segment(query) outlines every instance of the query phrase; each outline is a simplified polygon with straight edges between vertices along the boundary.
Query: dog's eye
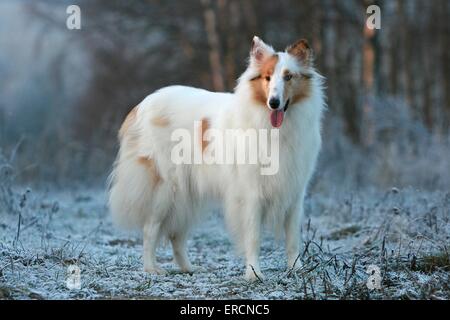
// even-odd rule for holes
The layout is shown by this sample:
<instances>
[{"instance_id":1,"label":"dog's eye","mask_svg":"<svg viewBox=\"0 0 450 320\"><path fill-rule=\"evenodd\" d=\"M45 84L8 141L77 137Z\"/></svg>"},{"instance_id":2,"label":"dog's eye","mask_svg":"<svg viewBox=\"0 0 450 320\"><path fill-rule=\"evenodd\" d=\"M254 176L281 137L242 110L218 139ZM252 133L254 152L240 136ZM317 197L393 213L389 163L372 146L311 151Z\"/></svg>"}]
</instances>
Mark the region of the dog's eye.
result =
<instances>
[{"instance_id":1,"label":"dog's eye","mask_svg":"<svg viewBox=\"0 0 450 320\"><path fill-rule=\"evenodd\" d=\"M312 74L306 73L302 73L301 76L302 78L308 80L312 78Z\"/></svg>"},{"instance_id":2,"label":"dog's eye","mask_svg":"<svg viewBox=\"0 0 450 320\"><path fill-rule=\"evenodd\" d=\"M290 81L292 79L292 75L290 74L286 74L284 77L284 81Z\"/></svg>"},{"instance_id":3,"label":"dog's eye","mask_svg":"<svg viewBox=\"0 0 450 320\"><path fill-rule=\"evenodd\" d=\"M270 76L266 76L265 79L266 81L270 81L271 79L271 77Z\"/></svg>"}]
</instances>

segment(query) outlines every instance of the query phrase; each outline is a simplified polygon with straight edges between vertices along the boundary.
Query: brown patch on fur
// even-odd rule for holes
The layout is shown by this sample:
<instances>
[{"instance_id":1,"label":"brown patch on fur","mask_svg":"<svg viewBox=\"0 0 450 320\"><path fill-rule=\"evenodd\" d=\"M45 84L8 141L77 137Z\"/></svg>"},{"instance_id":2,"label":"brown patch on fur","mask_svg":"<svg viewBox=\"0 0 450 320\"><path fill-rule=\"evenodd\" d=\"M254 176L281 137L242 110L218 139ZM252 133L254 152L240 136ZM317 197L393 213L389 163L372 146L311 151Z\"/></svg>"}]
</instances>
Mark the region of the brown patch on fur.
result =
<instances>
[{"instance_id":1,"label":"brown patch on fur","mask_svg":"<svg viewBox=\"0 0 450 320\"><path fill-rule=\"evenodd\" d=\"M136 119L137 111L137 106L130 111L122 124L120 129L119 130L119 139L123 139L124 135L125 136L129 129L134 123Z\"/></svg>"},{"instance_id":2,"label":"brown patch on fur","mask_svg":"<svg viewBox=\"0 0 450 320\"><path fill-rule=\"evenodd\" d=\"M149 173L153 183L154 188L155 187L160 183L162 182L162 179L159 173L155 163L153 159L145 157L139 157L138 159L138 163L146 167L146 168Z\"/></svg>"},{"instance_id":3,"label":"brown patch on fur","mask_svg":"<svg viewBox=\"0 0 450 320\"><path fill-rule=\"evenodd\" d=\"M266 106L269 90L269 81L266 80L267 77L271 77L274 71L275 67L278 62L279 57L275 54L266 60L260 67L260 77L256 78L250 82L251 88L253 92L253 96L256 101Z\"/></svg>"},{"instance_id":4,"label":"brown patch on fur","mask_svg":"<svg viewBox=\"0 0 450 320\"><path fill-rule=\"evenodd\" d=\"M294 56L300 61L309 67L312 63L313 57L313 53L306 39L302 39L300 40L299 40L285 49L290 54Z\"/></svg>"},{"instance_id":5,"label":"brown patch on fur","mask_svg":"<svg viewBox=\"0 0 450 320\"><path fill-rule=\"evenodd\" d=\"M204 138L205 133L210 127L210 121L208 118L205 118L201 119L201 125L199 134L200 140L200 144L202 152L203 154L205 150L209 143L209 141L205 140L205 136Z\"/></svg>"},{"instance_id":6,"label":"brown patch on fur","mask_svg":"<svg viewBox=\"0 0 450 320\"><path fill-rule=\"evenodd\" d=\"M157 127L167 127L169 124L170 123L168 118L164 116L157 116L151 119L152 126L153 125Z\"/></svg>"},{"instance_id":7,"label":"brown patch on fur","mask_svg":"<svg viewBox=\"0 0 450 320\"><path fill-rule=\"evenodd\" d=\"M285 83L284 92L284 97L292 97L289 105L293 105L306 99L310 97L311 89L311 80L301 75L293 75L292 79L289 82Z\"/></svg>"}]
</instances>

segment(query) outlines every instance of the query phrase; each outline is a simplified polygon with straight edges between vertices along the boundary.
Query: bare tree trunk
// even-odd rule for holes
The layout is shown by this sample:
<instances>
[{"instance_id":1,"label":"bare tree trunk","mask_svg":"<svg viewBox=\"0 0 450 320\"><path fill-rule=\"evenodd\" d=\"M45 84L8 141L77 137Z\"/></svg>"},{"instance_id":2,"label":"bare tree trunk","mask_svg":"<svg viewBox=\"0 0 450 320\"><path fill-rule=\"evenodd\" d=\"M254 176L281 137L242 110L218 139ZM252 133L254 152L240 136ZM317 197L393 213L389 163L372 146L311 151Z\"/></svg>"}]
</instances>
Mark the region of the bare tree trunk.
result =
<instances>
[{"instance_id":1,"label":"bare tree trunk","mask_svg":"<svg viewBox=\"0 0 450 320\"><path fill-rule=\"evenodd\" d=\"M363 32L364 36L363 51L363 80L365 91L369 94L373 94L374 88L374 81L375 59L375 51L373 43L373 39L375 36L375 30L369 30L366 25Z\"/></svg>"},{"instance_id":2,"label":"bare tree trunk","mask_svg":"<svg viewBox=\"0 0 450 320\"><path fill-rule=\"evenodd\" d=\"M363 38L363 52L362 56L363 62L362 75L364 87L364 103L362 117L365 133L362 138L362 141L365 146L371 145L374 141L373 104L374 97L379 94L380 88L381 56L379 38L379 36L376 29L369 29L367 25L364 23ZM374 5L380 5L379 1L375 1ZM365 6L369 6L369 2L365 2Z\"/></svg>"},{"instance_id":3,"label":"bare tree trunk","mask_svg":"<svg viewBox=\"0 0 450 320\"><path fill-rule=\"evenodd\" d=\"M388 87L389 93L395 96L399 93L399 74L401 70L401 61L400 57L401 53L400 49L398 49L402 47L401 39L401 35L397 31L399 27L399 22L391 22L389 35L390 40L389 49L389 57L390 55L388 71L389 76L389 85ZM399 16L399 4L396 0L395 7L391 14Z\"/></svg>"},{"instance_id":4,"label":"bare tree trunk","mask_svg":"<svg viewBox=\"0 0 450 320\"><path fill-rule=\"evenodd\" d=\"M441 37L442 48L440 53L442 62L442 76L444 83L442 88L444 96L442 100L444 104L443 109L444 116L443 125L443 133L450 133L450 41L448 35L450 32L450 27L449 23L450 19L450 3L447 1L441 1L440 11L442 15L440 20L441 22L439 33Z\"/></svg>"},{"instance_id":5,"label":"bare tree trunk","mask_svg":"<svg viewBox=\"0 0 450 320\"><path fill-rule=\"evenodd\" d=\"M236 35L239 29L239 23L241 18L239 10L239 6L235 0L231 0L229 3L229 24L227 40L227 53L225 59L226 63L227 85L229 89L234 88L237 76L236 60L237 42Z\"/></svg>"},{"instance_id":6,"label":"bare tree trunk","mask_svg":"<svg viewBox=\"0 0 450 320\"><path fill-rule=\"evenodd\" d=\"M0 145L2 145L6 142L2 140L6 140L6 115L5 117L6 112L3 105L0 105ZM1 153L1 149L0 151Z\"/></svg>"},{"instance_id":7,"label":"bare tree trunk","mask_svg":"<svg viewBox=\"0 0 450 320\"><path fill-rule=\"evenodd\" d=\"M402 81L404 85L406 95L405 95L408 103L412 109L415 115L420 114L415 99L415 90L416 74L414 73L415 65L414 60L416 56L415 50L416 42L417 41L413 41L408 33L411 29L411 25L407 15L408 9L408 2L404 2L400 1L403 10L402 14L404 19L403 24L405 27L402 31L405 40L403 49L404 51L404 62L405 72L404 77Z\"/></svg>"},{"instance_id":8,"label":"bare tree trunk","mask_svg":"<svg viewBox=\"0 0 450 320\"><path fill-rule=\"evenodd\" d=\"M204 19L208 42L210 49L209 54L209 58L212 75L213 86L214 90L219 91L225 91L225 83L223 73L223 68L221 60L220 49L220 44L218 35L216 27L217 21L217 17L210 0L201 0L204 8Z\"/></svg>"}]
</instances>

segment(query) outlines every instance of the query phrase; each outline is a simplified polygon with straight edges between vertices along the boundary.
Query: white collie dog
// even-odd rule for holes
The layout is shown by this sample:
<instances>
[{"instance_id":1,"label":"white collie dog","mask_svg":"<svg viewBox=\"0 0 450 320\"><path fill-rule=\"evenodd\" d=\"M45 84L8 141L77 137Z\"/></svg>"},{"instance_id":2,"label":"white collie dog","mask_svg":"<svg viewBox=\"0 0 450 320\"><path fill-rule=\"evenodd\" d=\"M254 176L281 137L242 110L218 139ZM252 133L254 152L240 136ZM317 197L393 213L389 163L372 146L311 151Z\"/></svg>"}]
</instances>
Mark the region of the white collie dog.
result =
<instances>
[{"instance_id":1,"label":"white collie dog","mask_svg":"<svg viewBox=\"0 0 450 320\"><path fill-rule=\"evenodd\" d=\"M321 145L321 119L325 104L321 76L314 70L312 52L306 40L301 40L288 47L284 52L278 52L258 38L254 36L248 68L239 79L234 93L215 93L190 87L174 86L161 89L150 95L129 113L119 132L120 150L110 178L110 190L109 203L113 218L120 226L142 229L144 242L144 271L155 274L164 274L165 270L159 267L156 260L156 249L161 240L171 240L175 260L183 272L193 272L187 255L186 244L189 231L211 202L221 205L229 228L246 259L245 278L251 281L263 278L259 265L260 241L262 228L266 222L285 233L288 268L294 268L300 249L300 225L306 188L313 172ZM181 128L199 139L193 139L192 148L198 147L202 155L213 152L206 137L207 131L221 132L231 129L239 130L237 137L247 135L246 130L263 130L276 133L279 158L275 174L261 174L262 163L227 164L185 163L174 163L173 154L177 142L173 138L173 132ZM238 144L235 139L231 143L232 148ZM189 150L184 150L188 156Z\"/></svg>"}]
</instances>

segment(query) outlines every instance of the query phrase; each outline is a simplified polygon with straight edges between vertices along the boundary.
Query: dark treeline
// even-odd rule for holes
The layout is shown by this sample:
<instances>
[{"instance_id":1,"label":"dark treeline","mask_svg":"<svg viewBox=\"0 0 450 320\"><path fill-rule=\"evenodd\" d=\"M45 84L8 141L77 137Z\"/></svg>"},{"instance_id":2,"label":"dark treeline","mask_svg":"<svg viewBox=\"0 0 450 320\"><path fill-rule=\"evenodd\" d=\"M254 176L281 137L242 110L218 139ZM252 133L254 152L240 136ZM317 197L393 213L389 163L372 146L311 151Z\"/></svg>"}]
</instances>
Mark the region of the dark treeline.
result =
<instances>
[{"instance_id":1,"label":"dark treeline","mask_svg":"<svg viewBox=\"0 0 450 320\"><path fill-rule=\"evenodd\" d=\"M258 35L279 49L301 37L309 39L315 49L318 69L326 76L330 108L344 120L346 133L357 143L362 143L370 121L371 98L389 96L403 99L410 108L414 117L421 120L429 129L444 132L448 130L450 122L450 39L450 0L424 1L301 0L268 1L236 0L202 1L108 1L108 7L101 1L86 1L87 29L93 29L86 41L86 47L91 51L97 67L90 90L82 104L86 112L94 112L85 125L91 129L90 121L96 124L113 105L119 118L144 96L154 89L173 83L189 84L219 91L232 90L239 75L244 69L252 35ZM381 7L381 30L376 32L365 28L366 8L374 3Z\"/></svg>"},{"instance_id":2,"label":"dark treeline","mask_svg":"<svg viewBox=\"0 0 450 320\"><path fill-rule=\"evenodd\" d=\"M387 168L386 159L406 153L412 163L419 151L416 147L403 149L403 144L431 144L424 137L440 137L440 142L448 138L450 119L450 0L380 0L376 1L354 0L282 0L278 1L228 0L156 1L82 0L77 2L82 11L82 29L71 35L70 41L76 41L88 62L89 80L83 93L71 100L71 107L64 128L64 137L77 147L68 151L68 143L59 142L70 156L62 153L61 158L67 168L64 175L81 175L81 167L86 170L86 174L103 176L112 162L117 145L116 132L126 113L154 90L170 84L185 84L219 91L232 90L240 73L244 70L253 35L258 35L277 49L282 49L299 38L308 38L315 51L317 68L326 78L329 109L324 126L325 148L322 164L329 167L336 162L350 163L345 157L350 153L361 155L360 167L378 157L379 167ZM46 8L50 2L27 4L27 14L58 29L60 24ZM381 30L366 29L366 9L371 3L381 7ZM383 182L390 183L404 181L393 173L398 169L394 165ZM354 174L359 168L347 168ZM448 156L448 149L444 149L443 154ZM51 65L56 69L58 60ZM73 160L73 165L66 164Z\"/></svg>"}]
</instances>

